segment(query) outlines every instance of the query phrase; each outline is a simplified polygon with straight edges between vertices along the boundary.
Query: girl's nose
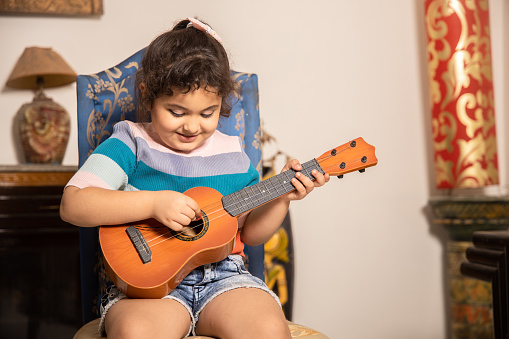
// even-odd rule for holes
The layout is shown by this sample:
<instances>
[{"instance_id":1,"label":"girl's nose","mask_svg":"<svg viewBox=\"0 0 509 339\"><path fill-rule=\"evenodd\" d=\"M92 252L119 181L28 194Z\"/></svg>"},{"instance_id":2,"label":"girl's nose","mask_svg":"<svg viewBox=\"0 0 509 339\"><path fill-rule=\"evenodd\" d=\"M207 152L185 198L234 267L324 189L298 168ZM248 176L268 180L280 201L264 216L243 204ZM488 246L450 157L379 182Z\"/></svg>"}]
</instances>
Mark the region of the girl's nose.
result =
<instances>
[{"instance_id":1,"label":"girl's nose","mask_svg":"<svg viewBox=\"0 0 509 339\"><path fill-rule=\"evenodd\" d=\"M195 117L188 117L183 127L184 127L185 132L189 133L190 134L194 134L198 133L200 124L199 123L199 119Z\"/></svg>"}]
</instances>

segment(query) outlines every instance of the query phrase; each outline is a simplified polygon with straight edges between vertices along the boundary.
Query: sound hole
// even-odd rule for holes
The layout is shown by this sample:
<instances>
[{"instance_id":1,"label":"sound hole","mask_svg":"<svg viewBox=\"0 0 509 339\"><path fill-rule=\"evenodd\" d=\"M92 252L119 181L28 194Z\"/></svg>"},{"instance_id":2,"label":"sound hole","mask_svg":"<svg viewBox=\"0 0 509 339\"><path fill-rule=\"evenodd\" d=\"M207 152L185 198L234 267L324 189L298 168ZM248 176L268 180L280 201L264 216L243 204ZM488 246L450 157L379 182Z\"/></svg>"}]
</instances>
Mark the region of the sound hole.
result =
<instances>
[{"instance_id":1,"label":"sound hole","mask_svg":"<svg viewBox=\"0 0 509 339\"><path fill-rule=\"evenodd\" d=\"M189 225L185 226L183 230L178 233L173 231L175 237L180 240L185 241L193 241L201 238L207 232L209 225L209 221L207 216L203 210L202 212L202 218L191 222Z\"/></svg>"},{"instance_id":2,"label":"sound hole","mask_svg":"<svg viewBox=\"0 0 509 339\"><path fill-rule=\"evenodd\" d=\"M193 237L197 235L203 231L203 219L199 219L199 220L192 221L188 226L184 226L183 231L181 232L184 236L188 236Z\"/></svg>"}]
</instances>

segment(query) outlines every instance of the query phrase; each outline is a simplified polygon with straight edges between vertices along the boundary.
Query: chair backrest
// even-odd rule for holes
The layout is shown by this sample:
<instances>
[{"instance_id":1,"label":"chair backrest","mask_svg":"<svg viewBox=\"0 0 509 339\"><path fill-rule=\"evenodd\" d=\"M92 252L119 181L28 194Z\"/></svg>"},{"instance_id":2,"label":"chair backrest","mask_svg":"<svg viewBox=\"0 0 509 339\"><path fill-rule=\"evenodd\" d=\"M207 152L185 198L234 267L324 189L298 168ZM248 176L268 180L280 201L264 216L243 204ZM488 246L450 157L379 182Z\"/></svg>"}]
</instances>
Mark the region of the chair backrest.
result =
<instances>
[{"instance_id":1,"label":"chair backrest","mask_svg":"<svg viewBox=\"0 0 509 339\"><path fill-rule=\"evenodd\" d=\"M124 120L130 120L135 121L135 109L136 105L134 92L135 74L141 64L144 48L117 65L108 69L92 75L79 75L77 81L78 141L80 167L96 147L110 136L115 123ZM230 135L239 135L243 140L245 150L254 165L261 174L261 131L258 104L258 80L256 74L232 72L232 76L240 86L239 96L234 100L230 118L220 118L218 130ZM98 306L104 291L104 286L108 279L102 260L98 238L97 228L80 228L80 237L81 269L82 281L82 307L84 323L94 319L98 316ZM263 245L255 247L246 247L246 253L248 268L252 274L264 279L263 264L264 254Z\"/></svg>"}]
</instances>

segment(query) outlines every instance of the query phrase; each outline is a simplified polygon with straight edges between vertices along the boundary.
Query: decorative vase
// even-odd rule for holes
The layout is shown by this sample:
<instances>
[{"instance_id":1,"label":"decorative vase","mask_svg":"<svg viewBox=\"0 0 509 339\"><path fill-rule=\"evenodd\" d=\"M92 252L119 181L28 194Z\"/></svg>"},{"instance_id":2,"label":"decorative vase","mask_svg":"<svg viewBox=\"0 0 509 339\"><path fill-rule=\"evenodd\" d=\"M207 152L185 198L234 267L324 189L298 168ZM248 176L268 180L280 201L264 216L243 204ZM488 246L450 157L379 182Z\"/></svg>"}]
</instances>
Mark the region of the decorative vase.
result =
<instances>
[{"instance_id":1,"label":"decorative vase","mask_svg":"<svg viewBox=\"0 0 509 339\"><path fill-rule=\"evenodd\" d=\"M20 160L24 163L34 163L61 164L67 147L70 129L70 121L69 116L65 109L51 99L46 97L41 93L37 94L33 101L22 106L15 117L14 126L14 134L18 139L20 146Z\"/></svg>"}]
</instances>

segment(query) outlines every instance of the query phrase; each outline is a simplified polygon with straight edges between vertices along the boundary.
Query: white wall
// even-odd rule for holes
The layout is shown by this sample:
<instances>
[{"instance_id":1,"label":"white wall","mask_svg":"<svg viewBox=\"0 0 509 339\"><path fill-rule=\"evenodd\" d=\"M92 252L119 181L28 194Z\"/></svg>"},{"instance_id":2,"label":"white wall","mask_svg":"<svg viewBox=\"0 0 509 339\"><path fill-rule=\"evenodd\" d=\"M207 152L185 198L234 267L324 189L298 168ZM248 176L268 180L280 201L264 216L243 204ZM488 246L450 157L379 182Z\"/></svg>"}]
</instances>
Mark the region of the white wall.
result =
<instances>
[{"instance_id":1,"label":"white wall","mask_svg":"<svg viewBox=\"0 0 509 339\"><path fill-rule=\"evenodd\" d=\"M267 131L277 137L281 149L304 161L320 155L327 150L359 136L376 146L379 165L363 174L353 173L340 181L334 178L327 186L316 191L305 200L293 204L292 213L296 252L296 291L294 305L294 321L319 329L333 338L445 338L447 334L444 277L444 231L428 223L424 212L429 196L435 193L433 180L426 64L423 0L308 1L302 0L210 1L104 0L104 15L98 18L75 18L0 16L0 43L2 47L0 69L0 101L4 122L0 127L0 165L17 163L12 144L11 121L21 104L32 99L31 91L11 90L4 85L18 57L26 46L54 47L78 73L93 73L113 65L144 46L178 19L194 14L207 21L218 31L231 55L235 70L258 72L261 92L260 109ZM503 116L509 103L503 96L505 80L509 78L507 63L508 47L502 43L508 20L509 6L502 0L490 0L496 107L502 187L506 181L507 133ZM75 121L75 84L61 88L48 89L46 93L69 110L74 126L64 164L77 164Z\"/></svg>"}]
</instances>

